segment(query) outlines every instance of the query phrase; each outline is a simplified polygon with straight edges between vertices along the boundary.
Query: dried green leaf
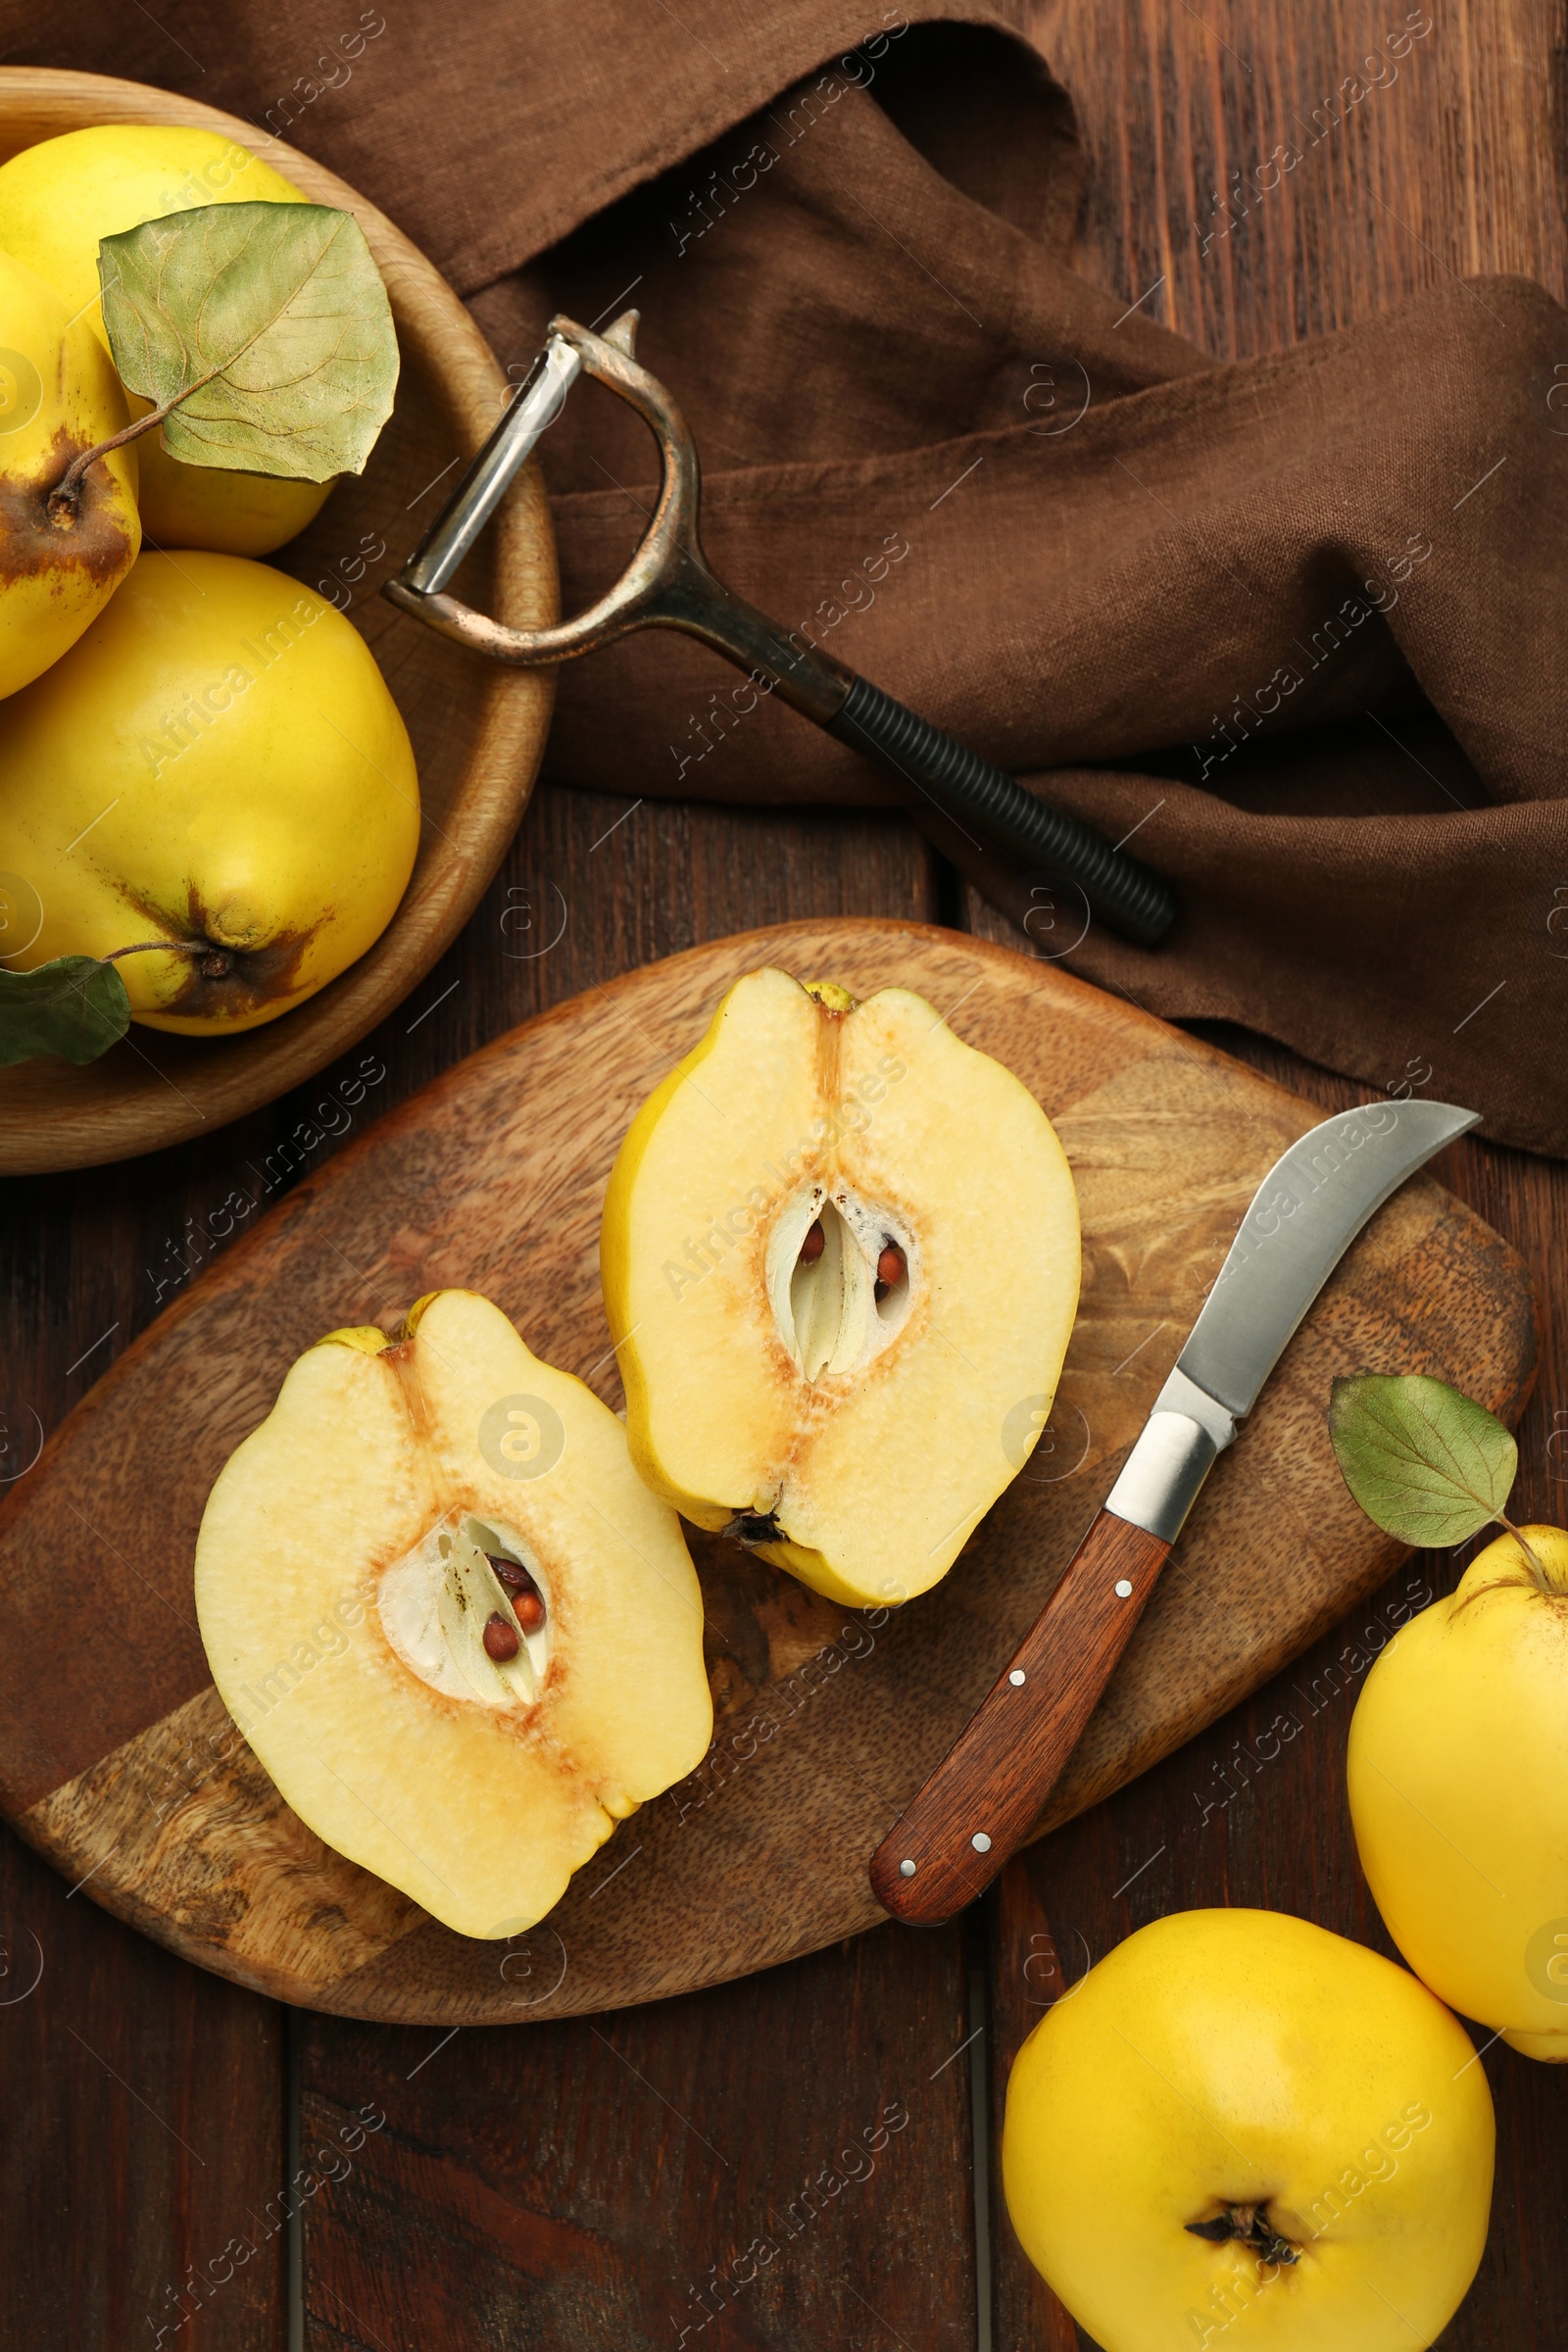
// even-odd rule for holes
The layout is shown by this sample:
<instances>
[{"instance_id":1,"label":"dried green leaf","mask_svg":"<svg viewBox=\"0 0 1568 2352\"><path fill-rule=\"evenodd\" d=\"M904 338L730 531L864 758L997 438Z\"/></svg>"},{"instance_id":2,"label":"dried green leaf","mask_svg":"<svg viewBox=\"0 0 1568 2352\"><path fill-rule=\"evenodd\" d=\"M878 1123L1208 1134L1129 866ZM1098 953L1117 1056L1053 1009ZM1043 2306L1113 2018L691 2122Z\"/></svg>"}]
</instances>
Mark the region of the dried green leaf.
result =
<instances>
[{"instance_id":1,"label":"dried green leaf","mask_svg":"<svg viewBox=\"0 0 1568 2352\"><path fill-rule=\"evenodd\" d=\"M25 972L0 971L0 1066L9 1066L52 1054L77 1065L94 1060L126 1033L130 1017L129 998L116 965L84 955L61 956Z\"/></svg>"},{"instance_id":2,"label":"dried green leaf","mask_svg":"<svg viewBox=\"0 0 1568 2352\"><path fill-rule=\"evenodd\" d=\"M1330 1437L1346 1482L1362 1509L1386 1532L1418 1548L1446 1547L1462 1543L1503 1510L1517 1471L1517 1449L1511 1434L1493 1414L1446 1384L1428 1376L1361 1375L1334 1380L1329 1414Z\"/></svg>"},{"instance_id":3,"label":"dried green leaf","mask_svg":"<svg viewBox=\"0 0 1568 2352\"><path fill-rule=\"evenodd\" d=\"M196 208L154 220L103 240L98 257L104 318L122 381L160 409L177 401L161 424L164 448L189 464L322 482L341 472L361 472L391 409L398 372L397 345L387 294L363 233L349 213L312 204L245 203Z\"/></svg>"}]
</instances>

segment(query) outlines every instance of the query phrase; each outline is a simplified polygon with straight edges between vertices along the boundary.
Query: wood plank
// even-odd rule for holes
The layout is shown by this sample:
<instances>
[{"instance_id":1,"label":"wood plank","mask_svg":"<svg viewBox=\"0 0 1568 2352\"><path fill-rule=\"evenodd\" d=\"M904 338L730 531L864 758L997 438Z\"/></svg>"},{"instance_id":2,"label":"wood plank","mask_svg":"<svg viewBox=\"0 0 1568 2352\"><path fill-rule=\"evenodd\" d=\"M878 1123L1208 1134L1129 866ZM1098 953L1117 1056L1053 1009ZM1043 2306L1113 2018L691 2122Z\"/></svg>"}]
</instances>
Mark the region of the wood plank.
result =
<instances>
[{"instance_id":1,"label":"wood plank","mask_svg":"<svg viewBox=\"0 0 1568 2352\"><path fill-rule=\"evenodd\" d=\"M328 2142L364 2101L387 2115L341 2190L306 2211L307 2343L316 2352L411 2352L429 2344L578 2345L640 2352L831 2344L848 2352L896 2352L897 2343L965 2346L975 2300L963 1934L957 1927L913 1936L891 1928L745 1983L618 2015L456 2035L311 2018L305 2028L303 2145Z\"/></svg>"},{"instance_id":2,"label":"wood plank","mask_svg":"<svg viewBox=\"0 0 1568 2352\"><path fill-rule=\"evenodd\" d=\"M286 2230L279 2199L285 2186L282 2028L276 2005L188 1967L88 1903L6 1830L0 1836L0 2092L8 2122L5 2199L0 2200L0 2341L43 2352L129 2352L163 2344L204 2352L249 2352L283 2343Z\"/></svg>"},{"instance_id":3,"label":"wood plank","mask_svg":"<svg viewBox=\"0 0 1568 2352\"><path fill-rule=\"evenodd\" d=\"M1200 10L1169 0L1131 0L1108 17L1077 0L1031 0L1031 35L1072 95L1087 147L1088 174L1077 268L1222 360L1271 350L1370 318L1410 293L1481 271L1532 274L1561 299L1568 273L1561 179L1559 12L1543 0L1430 0L1430 5L1338 0L1304 11L1284 0L1206 0Z\"/></svg>"},{"instance_id":4,"label":"wood plank","mask_svg":"<svg viewBox=\"0 0 1568 2352\"><path fill-rule=\"evenodd\" d=\"M450 1072L302 1191L185 1297L74 1417L7 1510L0 1743L5 1799L29 1837L111 1909L255 1988L355 2015L464 2024L515 2013L482 1947L436 1926L302 1829L211 1698L189 1585L195 1535L212 1478L267 1409L288 1365L324 1328L400 1317L417 1295L453 1282L492 1294L542 1354L619 1399L598 1283L597 1224L607 1172L635 1107L704 1030L726 986L763 960L842 978L861 994L891 981L918 988L971 1043L1000 1056L1054 1113L1079 1187L1086 1281L1061 1391L1060 1451L1033 1461L986 1520L940 1598L900 1612L843 1612L717 1539L697 1539L719 1723L709 1762L639 1818L601 1871L580 1873L548 1923L571 1956L548 2006L555 2015L673 1993L812 1949L878 1917L863 1865L1041 1609L1151 1404L1255 1184L1314 1115L1233 1061L1045 965L922 926L804 923L696 951L590 991ZM1398 1556L1350 1504L1327 1445L1317 1398L1331 1372L1393 1360L1425 1364L1515 1414L1534 1364L1533 1301L1497 1240L1423 1175L1384 1207L1322 1294L1236 1446L1218 1465L1051 1807L1061 1819L1166 1752L1299 1648ZM180 1419L182 1445L154 1489L136 1471L146 1430ZM157 1800L195 1740L201 1787L173 1832ZM115 1597L114 1651L81 1648L73 1612ZM1271 1488L1294 1483L1290 1558L1282 1572Z\"/></svg>"}]
</instances>

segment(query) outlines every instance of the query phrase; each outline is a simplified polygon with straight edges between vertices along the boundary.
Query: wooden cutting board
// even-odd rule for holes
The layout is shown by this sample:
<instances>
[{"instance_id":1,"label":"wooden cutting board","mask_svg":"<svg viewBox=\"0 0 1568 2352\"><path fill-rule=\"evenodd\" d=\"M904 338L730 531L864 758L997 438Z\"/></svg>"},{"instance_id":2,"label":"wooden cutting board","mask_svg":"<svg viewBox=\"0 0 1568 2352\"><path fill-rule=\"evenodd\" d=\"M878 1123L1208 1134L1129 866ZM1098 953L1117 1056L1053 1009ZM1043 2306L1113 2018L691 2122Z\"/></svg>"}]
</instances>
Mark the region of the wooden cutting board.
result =
<instances>
[{"instance_id":1,"label":"wooden cutting board","mask_svg":"<svg viewBox=\"0 0 1568 2352\"><path fill-rule=\"evenodd\" d=\"M1165 1376L1259 1178L1319 1112L1215 1051L1045 964L957 934L889 921L793 924L702 947L569 1002L464 1061L388 1115L270 1212L123 1354L65 1423L0 1514L0 1801L25 1837L98 1902L195 1962L284 1999L353 2016L453 2025L561 2016L667 1995L762 1968L875 1924L865 1860L1045 1601ZM705 1767L616 1830L545 1924L505 1946L463 1939L320 1842L291 1814L231 1726L209 1678L194 1617L190 1562L205 1496L225 1456L268 1412L289 1363L328 1328L397 1318L424 1291L468 1284L495 1298L538 1352L622 1401L598 1290L597 1238L604 1181L638 1102L699 1036L732 979L763 962L867 991L894 982L922 992L963 1039L1008 1062L1053 1116L1076 1174L1084 1233L1083 1299L1051 1429L943 1586L894 1616L846 1612L720 1539L692 1535L709 1619L716 1738ZM1324 1292L1233 1449L1220 1460L1042 1829L1095 1802L1230 1707L1378 1584L1402 1555L1348 1500L1327 1444L1324 1414L1331 1376L1356 1368L1431 1370L1514 1420L1528 1396L1538 1338L1524 1264L1478 1216L1424 1175L1382 1209Z\"/></svg>"}]
</instances>

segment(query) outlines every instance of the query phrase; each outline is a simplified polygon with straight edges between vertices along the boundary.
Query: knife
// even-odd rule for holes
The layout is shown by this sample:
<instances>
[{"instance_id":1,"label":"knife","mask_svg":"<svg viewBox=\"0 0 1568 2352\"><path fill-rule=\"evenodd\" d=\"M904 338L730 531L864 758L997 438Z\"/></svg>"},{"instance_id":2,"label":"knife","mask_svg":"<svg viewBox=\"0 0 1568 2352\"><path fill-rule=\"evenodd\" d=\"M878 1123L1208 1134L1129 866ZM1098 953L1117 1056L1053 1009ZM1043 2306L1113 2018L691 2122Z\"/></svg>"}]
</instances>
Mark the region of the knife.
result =
<instances>
[{"instance_id":1,"label":"knife","mask_svg":"<svg viewBox=\"0 0 1568 2352\"><path fill-rule=\"evenodd\" d=\"M1376 1210L1440 1149L1477 1124L1480 1114L1454 1105L1415 1100L1376 1102L1320 1122L1288 1150L1264 1176L1173 1369L1108 1495L1040 1615L971 1721L876 1850L868 1867L872 1889L887 1912L910 1925L943 1922L975 1897L1024 1840L1076 1744L1215 1459L1225 1449L1331 1272Z\"/></svg>"}]
</instances>

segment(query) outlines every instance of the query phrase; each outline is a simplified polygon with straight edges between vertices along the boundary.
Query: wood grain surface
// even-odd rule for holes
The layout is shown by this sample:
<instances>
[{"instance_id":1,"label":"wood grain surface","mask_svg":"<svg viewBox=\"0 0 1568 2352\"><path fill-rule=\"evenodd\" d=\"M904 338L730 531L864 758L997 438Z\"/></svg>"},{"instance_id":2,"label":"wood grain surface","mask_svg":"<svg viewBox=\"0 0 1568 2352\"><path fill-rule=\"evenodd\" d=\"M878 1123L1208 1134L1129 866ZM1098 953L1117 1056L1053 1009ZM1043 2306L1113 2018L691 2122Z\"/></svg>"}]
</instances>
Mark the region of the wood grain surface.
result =
<instances>
[{"instance_id":1,"label":"wood grain surface","mask_svg":"<svg viewBox=\"0 0 1568 2352\"><path fill-rule=\"evenodd\" d=\"M482 662L394 610L374 592L402 565L457 477L451 468L483 442L510 387L472 319L440 274L382 214L304 154L269 138L269 161L314 201L352 211L364 230L391 300L402 365L394 411L362 476L343 476L310 527L270 561L347 612L372 650L408 726L419 771L422 822L414 874L392 922L365 956L301 1006L240 1037L186 1038L138 1026L97 1060L75 1068L53 1057L0 1070L0 1172L15 1173L95 1164L157 1149L223 1124L311 1077L402 1001L466 922L514 831L537 773L554 699L553 673L509 671ZM112 122L171 122L260 144L249 122L131 81L0 65L0 158L61 132ZM535 465L510 490L495 526L464 567L464 598L523 627L557 617L558 584L550 511Z\"/></svg>"},{"instance_id":2,"label":"wood grain surface","mask_svg":"<svg viewBox=\"0 0 1568 2352\"><path fill-rule=\"evenodd\" d=\"M1344 1791L1345 1734L1367 1662L1397 1612L1455 1583L1464 1555L1412 1560L1286 1672L1120 1792L1021 1856L961 1925L914 1934L891 1927L737 1984L632 2012L470 2034L297 2015L183 1963L88 1903L1 1824L0 2092L13 2128L0 2217L0 2339L48 2352L117 2352L157 2339L208 2352L419 2352L432 2342L646 2352L1082 2352L1087 2343L1023 2261L987 2164L1012 2052L1064 1984L1145 1919L1200 1901L1270 1903L1387 1948L1359 1877ZM1267 156L1291 108L1310 111L1406 13L1259 0L1133 0L1109 14L1081 0L1017 1L1073 96L1091 164L1079 266L1130 304L1183 252L1150 307L1219 353L1276 348L1455 271L1529 267L1561 298L1560 7L1530 0L1435 7L1430 77L1406 76L1319 142L1269 202L1200 255L1219 162L1250 147L1247 112L1263 92ZM382 1076L350 1107L336 1090L360 1054L236 1124L128 1166L3 1187L4 1477L15 1479L100 1369L246 1229L217 1230L229 1193L274 1200L451 1061L544 1007L648 960L752 924L851 913L993 927L896 819L632 805L559 789L540 792L474 919L405 1008L365 1042ZM1563 2160L1562 2080L1496 2045L1481 2056L1498 2111L1497 2183L1487 2262L1442 2352L1559 2352L1568 2339L1568 2276L1552 2188ZM1465 1138L1444 1161L1445 1179L1525 1255L1544 1310L1543 1371L1520 1430L1522 1509L1559 1523L1568 1509L1568 1329L1558 1301L1568 1250L1568 1176L1561 1167ZM210 61L182 55L180 18L127 11L125 71L200 90ZM1240 1033L1219 1041L1328 1112L1359 1091ZM247 39L258 85L285 91L305 62L253 19ZM835 2160L900 2095L914 2121L865 2169ZM331 2180L315 2156L368 2102L387 2119ZM300 2290L292 2324L276 2218L295 2171ZM679 0L682 24L720 46L730 21L714 0ZM1441 1067L1444 1037L1412 1004L1410 1055ZM747 2249L772 2226L780 2256L746 2283ZM245 2231L259 2253L220 2285L225 2242ZM358 83L314 110L358 103Z\"/></svg>"},{"instance_id":3,"label":"wood grain surface","mask_svg":"<svg viewBox=\"0 0 1568 2352\"><path fill-rule=\"evenodd\" d=\"M454 1068L270 1215L117 1363L58 1435L0 1521L0 1799L28 1838L98 1900L182 1953L259 1989L352 2015L453 2024L576 2013L683 1991L809 1951L875 1921L867 1859L989 1689L1060 1576L1165 1376L1262 1174L1315 1114L1230 1059L1040 961L929 928L867 921L742 934L590 991ZM206 1493L233 1446L267 1413L289 1363L326 1328L398 1319L420 1294L452 1284L494 1296L541 1355L622 1400L598 1287L598 1228L608 1171L636 1107L704 1031L732 981L767 961L803 976L916 988L964 1041L1004 1060L1050 1111L1073 1167L1083 1227L1084 1294L1044 1440L937 1592L899 1611L843 1611L733 1544L695 1533L717 1725L708 1759L582 1870L546 1923L509 1948L463 1939L322 1843L284 1805L212 1690L193 1619L191 1562ZM1340 1265L1204 1492L1049 1813L1065 1820L1221 1713L1379 1581L1398 1554L1349 1500L1327 1444L1330 1379L1360 1368L1433 1370L1515 1419L1535 1374L1535 1310L1522 1264L1490 1229L1424 1175L1390 1200ZM78 1611L112 1607L122 1631L107 1656L78 1639Z\"/></svg>"}]
</instances>

